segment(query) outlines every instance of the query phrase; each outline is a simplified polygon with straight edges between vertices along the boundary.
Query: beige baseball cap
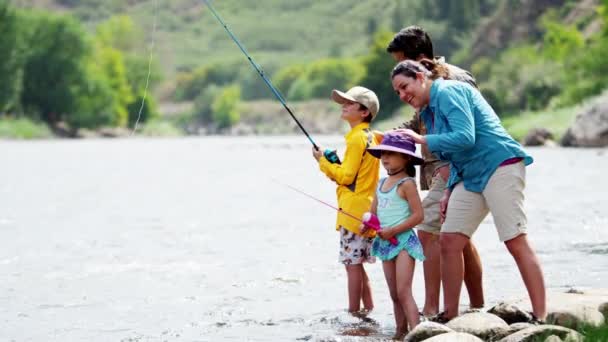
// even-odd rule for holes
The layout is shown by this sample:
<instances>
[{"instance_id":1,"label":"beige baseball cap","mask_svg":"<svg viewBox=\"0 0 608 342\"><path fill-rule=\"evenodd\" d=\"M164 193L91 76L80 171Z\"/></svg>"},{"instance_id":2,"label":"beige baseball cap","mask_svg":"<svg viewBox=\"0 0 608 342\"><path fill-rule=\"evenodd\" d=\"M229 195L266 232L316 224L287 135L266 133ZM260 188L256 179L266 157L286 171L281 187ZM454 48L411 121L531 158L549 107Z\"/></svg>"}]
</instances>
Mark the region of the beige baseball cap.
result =
<instances>
[{"instance_id":1,"label":"beige baseball cap","mask_svg":"<svg viewBox=\"0 0 608 342\"><path fill-rule=\"evenodd\" d=\"M334 89L331 96L332 99L339 104L343 104L347 100L354 102L359 103L368 108L372 116L372 120L376 116L379 110L379 102L378 98L374 92L364 87L356 86L351 88L345 93L341 91Z\"/></svg>"}]
</instances>

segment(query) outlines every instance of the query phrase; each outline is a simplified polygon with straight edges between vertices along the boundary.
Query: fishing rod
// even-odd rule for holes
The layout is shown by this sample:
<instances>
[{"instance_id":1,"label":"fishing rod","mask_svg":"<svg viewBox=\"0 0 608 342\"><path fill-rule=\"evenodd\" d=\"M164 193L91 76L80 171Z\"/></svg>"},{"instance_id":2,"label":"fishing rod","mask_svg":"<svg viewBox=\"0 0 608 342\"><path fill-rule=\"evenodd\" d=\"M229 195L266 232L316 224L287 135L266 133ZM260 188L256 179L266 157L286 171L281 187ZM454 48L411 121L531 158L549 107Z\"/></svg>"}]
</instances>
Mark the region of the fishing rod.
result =
<instances>
[{"instance_id":1,"label":"fishing rod","mask_svg":"<svg viewBox=\"0 0 608 342\"><path fill-rule=\"evenodd\" d=\"M279 183L301 194L310 198L343 214L362 223L366 226L378 232L381 230L380 222L377 216L370 212L366 212L361 219L345 211L341 208L336 207L309 194L288 184L281 183L275 180L275 182ZM398 245L398 241L395 237L391 237L393 238L389 239L390 243L394 245Z\"/></svg>"},{"instance_id":2,"label":"fishing rod","mask_svg":"<svg viewBox=\"0 0 608 342\"><path fill-rule=\"evenodd\" d=\"M272 84L263 71L247 52L244 47L215 10L208 0L202 0L229 35L247 58L251 64L258 73L275 96L281 103L316 150L318 151L319 148L305 129L287 105L285 100L279 91ZM332 163L342 164L335 150L325 149L324 154L325 158Z\"/></svg>"}]
</instances>

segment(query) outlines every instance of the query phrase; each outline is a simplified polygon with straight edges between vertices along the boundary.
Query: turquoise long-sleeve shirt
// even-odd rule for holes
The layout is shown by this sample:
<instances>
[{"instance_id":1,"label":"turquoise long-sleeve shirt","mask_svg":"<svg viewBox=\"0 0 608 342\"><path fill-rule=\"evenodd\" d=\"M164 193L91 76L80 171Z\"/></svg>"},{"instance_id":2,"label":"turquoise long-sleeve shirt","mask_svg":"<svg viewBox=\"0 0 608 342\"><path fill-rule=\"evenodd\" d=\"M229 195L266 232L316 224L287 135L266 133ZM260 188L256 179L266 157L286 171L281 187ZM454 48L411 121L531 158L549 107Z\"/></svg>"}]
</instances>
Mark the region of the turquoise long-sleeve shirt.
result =
<instances>
[{"instance_id":1,"label":"turquoise long-sleeve shirt","mask_svg":"<svg viewBox=\"0 0 608 342\"><path fill-rule=\"evenodd\" d=\"M460 180L464 182L465 189L474 192L482 192L491 176L501 163L510 158L522 157L526 166L534 161L523 149L521 145L510 136L501 124L499 118L477 89L465 83L451 80L437 79L432 83L429 104L421 113L421 117L427 129L426 139L430 151L443 160L449 161L451 166L450 175L447 186L453 188Z\"/></svg>"}]
</instances>

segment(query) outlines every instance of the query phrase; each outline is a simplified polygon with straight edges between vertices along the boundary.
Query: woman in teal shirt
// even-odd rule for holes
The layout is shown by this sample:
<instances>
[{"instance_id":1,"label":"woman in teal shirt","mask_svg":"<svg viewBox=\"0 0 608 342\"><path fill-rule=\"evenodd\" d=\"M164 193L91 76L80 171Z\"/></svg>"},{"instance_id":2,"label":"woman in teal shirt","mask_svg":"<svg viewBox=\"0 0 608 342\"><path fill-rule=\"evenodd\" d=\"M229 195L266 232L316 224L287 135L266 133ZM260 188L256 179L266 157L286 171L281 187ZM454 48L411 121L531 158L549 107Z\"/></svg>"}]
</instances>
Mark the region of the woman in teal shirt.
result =
<instances>
[{"instance_id":1,"label":"woman in teal shirt","mask_svg":"<svg viewBox=\"0 0 608 342\"><path fill-rule=\"evenodd\" d=\"M462 250L487 214L491 211L499 237L514 258L529 294L535 320L544 320L546 315L546 305L544 281L540 264L526 237L527 221L523 205L525 181L525 167L534 161L506 131L494 111L477 89L465 83L442 79L447 71L432 60L412 61L399 62L391 74L393 87L402 101L421 111L421 118L427 128L427 135L420 135L411 130L402 130L403 133L413 138L416 143L424 144L441 159L450 161L450 175L446 192L441 202L442 216L444 220L441 230L441 270L444 289L444 312L440 313L436 320L445 322L458 315L459 298L463 280L463 266Z\"/></svg>"}]
</instances>

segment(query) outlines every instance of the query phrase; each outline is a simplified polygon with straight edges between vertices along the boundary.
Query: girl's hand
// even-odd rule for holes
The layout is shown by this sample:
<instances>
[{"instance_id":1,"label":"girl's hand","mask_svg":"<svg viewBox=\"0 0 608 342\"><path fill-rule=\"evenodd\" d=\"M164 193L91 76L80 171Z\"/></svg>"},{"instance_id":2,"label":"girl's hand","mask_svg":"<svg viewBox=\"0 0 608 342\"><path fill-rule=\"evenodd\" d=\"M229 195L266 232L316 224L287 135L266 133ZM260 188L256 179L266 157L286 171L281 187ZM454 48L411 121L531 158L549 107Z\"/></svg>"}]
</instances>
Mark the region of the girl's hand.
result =
<instances>
[{"instance_id":1,"label":"girl's hand","mask_svg":"<svg viewBox=\"0 0 608 342\"><path fill-rule=\"evenodd\" d=\"M361 224L359 227L360 233L361 235L365 235L368 231L370 228L365 225L366 224Z\"/></svg>"},{"instance_id":2,"label":"girl's hand","mask_svg":"<svg viewBox=\"0 0 608 342\"><path fill-rule=\"evenodd\" d=\"M312 148L312 153L314 158L318 161L323 156L324 150L323 148L319 147L318 150L313 147Z\"/></svg>"},{"instance_id":3,"label":"girl's hand","mask_svg":"<svg viewBox=\"0 0 608 342\"><path fill-rule=\"evenodd\" d=\"M447 213L447 211L449 199L451 195L451 191L447 189L446 189L444 193L444 194L440 200L440 223L443 224L445 220Z\"/></svg>"},{"instance_id":4,"label":"girl's hand","mask_svg":"<svg viewBox=\"0 0 608 342\"><path fill-rule=\"evenodd\" d=\"M391 228L386 228L388 229L383 229L378 232L378 234L381 238L385 240L389 240L396 235L394 230Z\"/></svg>"},{"instance_id":5,"label":"girl's hand","mask_svg":"<svg viewBox=\"0 0 608 342\"><path fill-rule=\"evenodd\" d=\"M415 143L422 144L426 144L426 137L417 133L414 131L410 129L399 129L394 131L404 135L411 137L415 142Z\"/></svg>"}]
</instances>

